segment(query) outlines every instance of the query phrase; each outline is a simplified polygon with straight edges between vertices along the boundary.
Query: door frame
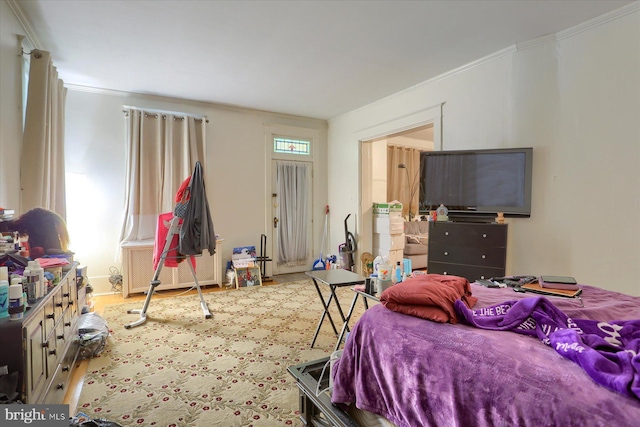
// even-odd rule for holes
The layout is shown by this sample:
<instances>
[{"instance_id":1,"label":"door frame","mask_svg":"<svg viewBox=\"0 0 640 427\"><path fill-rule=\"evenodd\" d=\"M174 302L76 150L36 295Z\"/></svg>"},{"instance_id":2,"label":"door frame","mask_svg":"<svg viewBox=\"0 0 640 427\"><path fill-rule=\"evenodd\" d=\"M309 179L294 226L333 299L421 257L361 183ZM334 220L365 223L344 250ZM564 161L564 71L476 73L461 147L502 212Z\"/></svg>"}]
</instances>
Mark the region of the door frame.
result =
<instances>
[{"instance_id":1,"label":"door frame","mask_svg":"<svg viewBox=\"0 0 640 427\"><path fill-rule=\"evenodd\" d=\"M432 124L434 128L434 150L439 151L443 150L443 111L445 102L437 104L360 130L355 133L359 144L359 169L360 190L359 223L361 227L359 231L359 251L373 253L373 219L372 206L374 201L379 202L379 200L374 200L372 172L377 160L373 154L373 141L416 128Z\"/></svg>"},{"instance_id":2,"label":"door frame","mask_svg":"<svg viewBox=\"0 0 640 427\"><path fill-rule=\"evenodd\" d=\"M299 272L311 270L314 259L314 255L319 249L319 239L315 236L321 236L324 217L324 211L321 212L323 220L319 220L318 206L326 206L326 197L320 197L322 190L326 185L319 182L326 174L319 172L319 160L327 150L321 146L323 134L326 142L326 133L319 129L307 128L269 123L264 123L266 176L264 181L265 199L264 210L265 214L264 233L267 237L267 255L272 261L266 264L266 273L268 277L278 274L285 274L278 271L276 256L272 251L275 235L273 225L273 196L275 192L273 176L273 165L275 160L295 161L311 163L311 209L310 213L311 229L311 239L310 243L311 255L308 265L300 267ZM279 153L274 153L273 146L273 137L285 137L295 139L303 139L311 141L310 155L302 155Z\"/></svg>"}]
</instances>

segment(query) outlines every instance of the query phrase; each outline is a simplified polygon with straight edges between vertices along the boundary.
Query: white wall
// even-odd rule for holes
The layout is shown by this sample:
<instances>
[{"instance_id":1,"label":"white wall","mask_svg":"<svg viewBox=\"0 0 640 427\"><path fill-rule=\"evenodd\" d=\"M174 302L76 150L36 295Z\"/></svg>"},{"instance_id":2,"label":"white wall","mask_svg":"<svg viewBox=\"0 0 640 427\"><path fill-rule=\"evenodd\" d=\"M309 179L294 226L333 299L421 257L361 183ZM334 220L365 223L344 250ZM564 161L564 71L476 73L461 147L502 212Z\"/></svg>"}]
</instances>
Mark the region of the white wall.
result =
<instances>
[{"instance_id":1,"label":"white wall","mask_svg":"<svg viewBox=\"0 0 640 427\"><path fill-rule=\"evenodd\" d=\"M532 216L528 219L509 219L507 274L553 274L574 276L581 282L640 296L640 167L640 11L636 3L626 9L629 13L609 21L603 20L596 25L577 27L557 35L500 52L476 63L331 120L329 124L329 188L343 187L343 191L329 191L329 203L347 212L358 212L357 192L359 176L358 137L370 129L382 130L385 125L442 103L442 140L444 149L534 147ZM338 231L331 235L332 246L344 240ZM357 229L359 237L366 242L370 229Z\"/></svg>"},{"instance_id":2,"label":"white wall","mask_svg":"<svg viewBox=\"0 0 640 427\"><path fill-rule=\"evenodd\" d=\"M85 211L88 221L84 229L95 242L91 250L79 255L80 261L88 266L90 281L97 293L109 291L111 286L108 280L111 265L121 269L120 263L114 259L118 244L121 216L124 204L125 160L125 124L123 105L206 115L209 120L206 131L205 183L215 229L224 239L222 257L225 262L230 259L232 247L254 245L259 249L261 233L268 234L267 255L271 256L271 211L266 209L271 204L266 200L270 178L270 163L268 159L272 143L265 140L266 124L316 130L321 135L314 148L318 160L315 170L314 206L326 206L326 122L322 121L209 104L123 93L91 93L70 88L67 95L66 116L66 144L67 172L84 174L91 190L88 194L77 194L72 197L86 198ZM314 236L321 236L323 223L322 218L314 223ZM316 241L314 253L318 252L321 241Z\"/></svg>"},{"instance_id":3,"label":"white wall","mask_svg":"<svg viewBox=\"0 0 640 427\"><path fill-rule=\"evenodd\" d=\"M86 189L81 193L69 194L71 205L79 205L78 211L68 212L68 226L76 232L71 234L71 249L76 251L76 259L88 267L89 280L97 294L111 291L109 280L111 266L121 271L121 264L116 258L124 200L125 165L125 127L123 105L204 115L208 117L206 144L205 178L215 231L224 238L222 256L224 264L230 258L233 246L254 245L259 248L261 233L268 236L267 256L273 257L271 232L270 163L271 142L266 140L268 129L300 130L303 136L318 135L314 142L314 164L313 213L319 215L313 225L313 253L319 253L323 225L324 207L327 203L326 152L327 125L326 121L182 100L113 92L90 92L69 86L66 105L65 145L66 171L74 176L68 184L69 188L80 186ZM19 196L19 164L22 137L21 118L21 80L18 36L26 33L5 0L0 0L0 139L0 206L18 210ZM79 231L75 220L80 210L83 224ZM266 274L273 274L270 263ZM77 245L88 241L89 245Z\"/></svg>"},{"instance_id":4,"label":"white wall","mask_svg":"<svg viewBox=\"0 0 640 427\"><path fill-rule=\"evenodd\" d=\"M18 214L20 197L19 184L20 147L22 142L21 111L22 100L21 96L20 47L17 35L23 33L20 24L6 2L2 0L0 4L0 207L14 209Z\"/></svg>"}]
</instances>

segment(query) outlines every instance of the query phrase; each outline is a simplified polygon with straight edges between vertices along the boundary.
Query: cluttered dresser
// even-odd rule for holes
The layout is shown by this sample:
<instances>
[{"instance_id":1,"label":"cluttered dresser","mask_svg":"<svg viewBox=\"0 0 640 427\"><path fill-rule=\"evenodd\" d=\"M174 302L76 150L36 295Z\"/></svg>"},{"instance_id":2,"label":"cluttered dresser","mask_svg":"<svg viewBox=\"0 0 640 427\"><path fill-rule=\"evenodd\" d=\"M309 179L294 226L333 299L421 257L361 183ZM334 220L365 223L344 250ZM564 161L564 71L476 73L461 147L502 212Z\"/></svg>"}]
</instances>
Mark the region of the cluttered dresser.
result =
<instances>
[{"instance_id":1,"label":"cluttered dresser","mask_svg":"<svg viewBox=\"0 0 640 427\"><path fill-rule=\"evenodd\" d=\"M59 404L63 402L80 348L80 340L78 332L79 319L86 305L86 269L73 260L73 254L65 250L58 248L47 254L47 248L34 245L32 254L28 250L18 232L11 233L4 230L0 244L0 351L0 403ZM38 236L31 241L38 244ZM37 236L37 232L32 232L32 236Z\"/></svg>"}]
</instances>

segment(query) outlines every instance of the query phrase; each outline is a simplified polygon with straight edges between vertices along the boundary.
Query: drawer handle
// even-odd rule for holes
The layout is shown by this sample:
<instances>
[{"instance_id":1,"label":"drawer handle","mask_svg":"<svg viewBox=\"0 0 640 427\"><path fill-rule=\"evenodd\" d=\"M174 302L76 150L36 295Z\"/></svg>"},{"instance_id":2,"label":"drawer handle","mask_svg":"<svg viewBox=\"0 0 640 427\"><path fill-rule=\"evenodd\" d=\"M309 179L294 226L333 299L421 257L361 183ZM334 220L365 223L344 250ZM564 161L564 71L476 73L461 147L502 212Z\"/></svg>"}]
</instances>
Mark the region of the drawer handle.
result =
<instances>
[{"instance_id":1,"label":"drawer handle","mask_svg":"<svg viewBox=\"0 0 640 427\"><path fill-rule=\"evenodd\" d=\"M449 273L445 271L445 272L442 273L445 275L447 275Z\"/></svg>"},{"instance_id":2,"label":"drawer handle","mask_svg":"<svg viewBox=\"0 0 640 427\"><path fill-rule=\"evenodd\" d=\"M448 256L449 254L446 250L444 253L445 256Z\"/></svg>"},{"instance_id":3,"label":"drawer handle","mask_svg":"<svg viewBox=\"0 0 640 427\"><path fill-rule=\"evenodd\" d=\"M63 390L64 388L64 383L60 383L58 384L57 384L56 388L59 390Z\"/></svg>"},{"instance_id":4,"label":"drawer handle","mask_svg":"<svg viewBox=\"0 0 640 427\"><path fill-rule=\"evenodd\" d=\"M74 304L74 302L73 301L69 301L68 304L68 306L73 306Z\"/></svg>"},{"instance_id":5,"label":"drawer handle","mask_svg":"<svg viewBox=\"0 0 640 427\"><path fill-rule=\"evenodd\" d=\"M57 352L56 349L52 349L54 350L50 350L49 353L48 351L49 355L56 355Z\"/></svg>"},{"instance_id":6,"label":"drawer handle","mask_svg":"<svg viewBox=\"0 0 640 427\"><path fill-rule=\"evenodd\" d=\"M68 293L63 293L63 297L68 297L71 295Z\"/></svg>"},{"instance_id":7,"label":"drawer handle","mask_svg":"<svg viewBox=\"0 0 640 427\"><path fill-rule=\"evenodd\" d=\"M56 302L56 307L63 307L63 303L61 302L57 303Z\"/></svg>"},{"instance_id":8,"label":"drawer handle","mask_svg":"<svg viewBox=\"0 0 640 427\"><path fill-rule=\"evenodd\" d=\"M70 368L67 364L67 366L64 366L62 369L63 372L67 372L71 369Z\"/></svg>"},{"instance_id":9,"label":"drawer handle","mask_svg":"<svg viewBox=\"0 0 640 427\"><path fill-rule=\"evenodd\" d=\"M449 232L447 231L445 231L444 235L447 236L449 235Z\"/></svg>"},{"instance_id":10,"label":"drawer handle","mask_svg":"<svg viewBox=\"0 0 640 427\"><path fill-rule=\"evenodd\" d=\"M49 344L49 342L47 341L45 341L41 344L42 348L48 348Z\"/></svg>"},{"instance_id":11,"label":"drawer handle","mask_svg":"<svg viewBox=\"0 0 640 427\"><path fill-rule=\"evenodd\" d=\"M52 314L48 314L46 317L49 319L55 319L55 314L51 313Z\"/></svg>"},{"instance_id":12,"label":"drawer handle","mask_svg":"<svg viewBox=\"0 0 640 427\"><path fill-rule=\"evenodd\" d=\"M483 253L482 258L482 259L486 259L486 257Z\"/></svg>"},{"instance_id":13,"label":"drawer handle","mask_svg":"<svg viewBox=\"0 0 640 427\"><path fill-rule=\"evenodd\" d=\"M484 233L482 237L485 238L487 237L486 232L485 235Z\"/></svg>"},{"instance_id":14,"label":"drawer handle","mask_svg":"<svg viewBox=\"0 0 640 427\"><path fill-rule=\"evenodd\" d=\"M57 339L62 340L64 340L64 335L59 335L58 334Z\"/></svg>"},{"instance_id":15,"label":"drawer handle","mask_svg":"<svg viewBox=\"0 0 640 427\"><path fill-rule=\"evenodd\" d=\"M71 326L71 322L66 322L65 321L64 326L69 327Z\"/></svg>"}]
</instances>

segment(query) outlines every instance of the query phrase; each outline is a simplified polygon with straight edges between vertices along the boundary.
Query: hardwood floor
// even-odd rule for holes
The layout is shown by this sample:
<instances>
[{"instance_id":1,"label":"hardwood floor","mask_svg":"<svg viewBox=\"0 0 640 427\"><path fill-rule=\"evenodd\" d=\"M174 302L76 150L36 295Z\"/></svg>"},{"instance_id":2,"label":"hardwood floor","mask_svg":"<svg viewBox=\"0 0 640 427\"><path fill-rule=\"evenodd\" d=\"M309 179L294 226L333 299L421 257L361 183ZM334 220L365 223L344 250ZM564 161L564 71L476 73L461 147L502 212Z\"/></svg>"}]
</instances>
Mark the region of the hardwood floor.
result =
<instances>
[{"instance_id":1,"label":"hardwood floor","mask_svg":"<svg viewBox=\"0 0 640 427\"><path fill-rule=\"evenodd\" d=\"M87 371L89 360L82 360L77 362L63 403L69 405L69 416L75 416L78 412L82 412L77 406L85 375ZM146 297L145 293L132 295L125 299L121 294L108 295L91 296L91 301L93 305L93 312L102 314L105 306L115 304L134 302L140 302L141 306ZM295 274L276 276L270 281L262 283L264 285L270 285L298 280L302 280L308 277L302 273L295 273ZM186 291L184 288L179 290L165 291L156 292L153 296L154 299L171 297L179 295L184 295L197 294L197 290L193 289ZM218 292L228 291L226 287L206 286L201 288L203 293Z\"/></svg>"}]
</instances>

